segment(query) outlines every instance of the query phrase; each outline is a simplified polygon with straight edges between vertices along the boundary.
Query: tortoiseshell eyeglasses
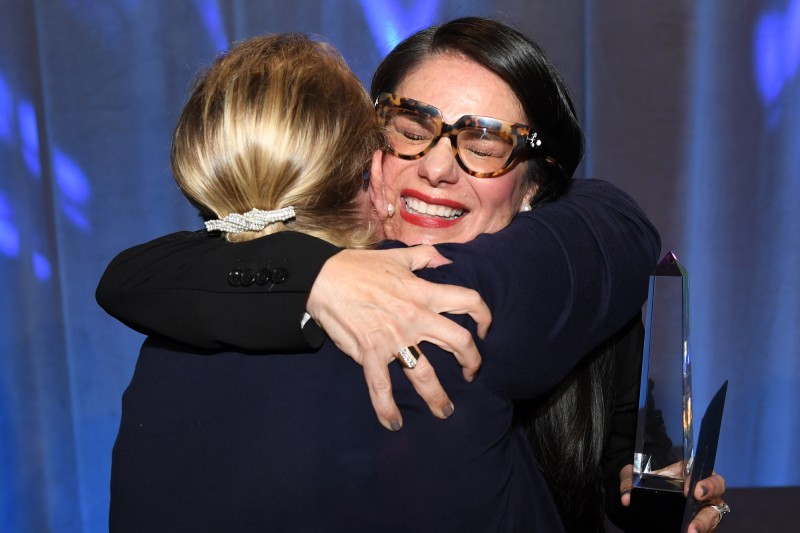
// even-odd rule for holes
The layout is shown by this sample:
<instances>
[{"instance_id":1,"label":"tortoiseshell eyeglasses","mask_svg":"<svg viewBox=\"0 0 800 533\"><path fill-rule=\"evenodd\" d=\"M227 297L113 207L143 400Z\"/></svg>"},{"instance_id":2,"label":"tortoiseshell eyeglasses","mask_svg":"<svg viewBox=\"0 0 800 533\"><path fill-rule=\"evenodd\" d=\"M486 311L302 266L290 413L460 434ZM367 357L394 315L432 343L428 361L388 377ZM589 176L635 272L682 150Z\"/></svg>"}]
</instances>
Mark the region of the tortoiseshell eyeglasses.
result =
<instances>
[{"instance_id":1,"label":"tortoiseshell eyeglasses","mask_svg":"<svg viewBox=\"0 0 800 533\"><path fill-rule=\"evenodd\" d=\"M462 169L470 175L481 178L500 176L524 149L540 149L542 142L529 126L487 117L470 115L462 116L453 124L446 124L439 109L424 103L389 93L383 93L376 99L375 106L379 122L384 128L388 143L388 151L399 158L410 160L422 158L437 144L440 138L445 137L450 139L454 156Z\"/></svg>"}]
</instances>

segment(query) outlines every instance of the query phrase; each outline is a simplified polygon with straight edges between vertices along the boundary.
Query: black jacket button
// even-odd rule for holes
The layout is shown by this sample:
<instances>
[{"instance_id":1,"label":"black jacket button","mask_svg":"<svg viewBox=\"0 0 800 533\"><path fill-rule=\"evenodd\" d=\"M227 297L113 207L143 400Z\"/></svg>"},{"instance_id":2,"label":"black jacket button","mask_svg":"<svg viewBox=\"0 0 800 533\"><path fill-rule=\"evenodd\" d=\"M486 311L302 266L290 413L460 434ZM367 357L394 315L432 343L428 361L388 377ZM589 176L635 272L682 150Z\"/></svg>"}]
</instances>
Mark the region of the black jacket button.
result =
<instances>
[{"instance_id":1,"label":"black jacket button","mask_svg":"<svg viewBox=\"0 0 800 533\"><path fill-rule=\"evenodd\" d=\"M257 285L264 285L270 281L270 273L268 269L264 268L259 270L256 274L255 281Z\"/></svg>"},{"instance_id":2,"label":"black jacket button","mask_svg":"<svg viewBox=\"0 0 800 533\"><path fill-rule=\"evenodd\" d=\"M256 278L252 271L248 269L241 272L241 279L240 279L242 286L250 286L255 282Z\"/></svg>"},{"instance_id":3,"label":"black jacket button","mask_svg":"<svg viewBox=\"0 0 800 533\"><path fill-rule=\"evenodd\" d=\"M281 267L279 267L272 270L270 277L271 281L276 284L280 283L284 281L288 278L288 270Z\"/></svg>"},{"instance_id":4,"label":"black jacket button","mask_svg":"<svg viewBox=\"0 0 800 533\"><path fill-rule=\"evenodd\" d=\"M237 286L241 284L241 272L238 270L234 270L228 273L228 283L232 286Z\"/></svg>"}]
</instances>

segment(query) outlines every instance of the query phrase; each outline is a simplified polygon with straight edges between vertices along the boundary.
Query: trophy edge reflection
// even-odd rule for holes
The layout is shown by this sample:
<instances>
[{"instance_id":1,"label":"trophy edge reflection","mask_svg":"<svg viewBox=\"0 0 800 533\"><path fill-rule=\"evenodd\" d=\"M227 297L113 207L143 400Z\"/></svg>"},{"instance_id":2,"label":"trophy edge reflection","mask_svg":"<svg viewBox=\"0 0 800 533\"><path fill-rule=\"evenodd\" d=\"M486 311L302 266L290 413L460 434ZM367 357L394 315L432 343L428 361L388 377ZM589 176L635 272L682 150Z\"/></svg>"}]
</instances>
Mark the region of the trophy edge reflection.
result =
<instances>
[{"instance_id":1,"label":"trophy edge reflection","mask_svg":"<svg viewBox=\"0 0 800 533\"><path fill-rule=\"evenodd\" d=\"M691 355L689 305L689 276L685 268L681 265L673 251L669 251L658 264L650 275L646 308L645 333L642 358L642 365L635 445L633 488L652 488L663 491L683 492L683 481L690 476L694 455L692 395L691 384ZM657 281L658 277L681 277L681 312L682 341L681 345L682 357L682 387L683 467L680 477L660 475L652 472L651 457L645 453L645 435L649 386L650 348L653 325L654 305Z\"/></svg>"}]
</instances>

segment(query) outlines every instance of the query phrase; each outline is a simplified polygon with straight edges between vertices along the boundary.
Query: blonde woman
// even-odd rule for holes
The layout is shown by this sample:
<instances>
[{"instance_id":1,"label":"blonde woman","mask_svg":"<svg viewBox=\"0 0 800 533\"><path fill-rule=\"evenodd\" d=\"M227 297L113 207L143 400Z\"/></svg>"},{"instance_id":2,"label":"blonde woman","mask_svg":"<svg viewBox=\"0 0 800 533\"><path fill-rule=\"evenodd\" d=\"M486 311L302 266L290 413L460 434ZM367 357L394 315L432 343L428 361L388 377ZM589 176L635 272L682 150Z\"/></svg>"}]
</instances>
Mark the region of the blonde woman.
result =
<instances>
[{"instance_id":1,"label":"blonde woman","mask_svg":"<svg viewBox=\"0 0 800 533\"><path fill-rule=\"evenodd\" d=\"M254 288L287 287L315 276L318 269L257 252L253 244L271 233L278 243L290 233L293 239L287 246L327 255L342 247L357 249L375 245L378 234L371 222L364 177L374 156L384 145L367 92L331 45L290 34L251 38L233 46L200 75L179 118L172 144L172 167L178 186L203 215L208 232L175 234L164 239L189 245L225 241L244 259L219 280L225 287ZM113 531L212 531L273 528L287 530L273 520L277 515L301 531L304 518L318 525L317 514L306 515L302 503L325 492L303 491L303 498L292 497L292 491L312 482L316 472L289 468L305 481L279 476L279 463L309 466L337 459L321 457L335 452L352 462L344 444L308 449L308 443L322 444L322 434L310 439L294 434L305 410L318 408L315 393L326 392L323 386L305 396L315 380L314 355L256 357L241 353L196 355L189 347L149 337L142 348L131 383L124 394L122 420L113 453L110 522ZM369 398L361 376L358 387L341 391L341 417L369 415ZM325 359L333 364L325 378L362 371L339 352ZM299 327L301 314L295 298L277 299L271 302L274 314L294 317ZM265 315L224 313L210 319L215 328L226 321L253 325ZM468 294L475 319L488 324L489 312L473 291L454 287L454 294ZM164 290L179 295L187 275L161 285ZM153 320L169 322L170 316L154 304L149 312ZM318 506L321 513L337 500L326 497ZM373 428L373 415L352 425ZM348 402L368 409L346 409ZM214 315L213 297L206 312ZM277 383L291 383L291 393ZM286 417L285 425L271 416ZM296 379L298 370L309 378ZM271 401L262 394L273 390ZM327 407L338 404L333 397ZM288 343L298 342L289 334Z\"/></svg>"},{"instance_id":2,"label":"blonde woman","mask_svg":"<svg viewBox=\"0 0 800 533\"><path fill-rule=\"evenodd\" d=\"M172 167L178 186L207 219L218 219L208 224L211 228L227 228L226 216L243 215L242 220L259 216L251 211L277 211L276 220L251 231L223 231L228 241L239 242L288 229L321 238L338 246L361 248L376 243L372 225L364 223L366 195L362 182L374 152L382 147L382 135L373 118L369 97L336 50L325 43L312 41L300 35L277 35L250 39L236 45L223 55L200 77L179 118L172 144Z\"/></svg>"}]
</instances>

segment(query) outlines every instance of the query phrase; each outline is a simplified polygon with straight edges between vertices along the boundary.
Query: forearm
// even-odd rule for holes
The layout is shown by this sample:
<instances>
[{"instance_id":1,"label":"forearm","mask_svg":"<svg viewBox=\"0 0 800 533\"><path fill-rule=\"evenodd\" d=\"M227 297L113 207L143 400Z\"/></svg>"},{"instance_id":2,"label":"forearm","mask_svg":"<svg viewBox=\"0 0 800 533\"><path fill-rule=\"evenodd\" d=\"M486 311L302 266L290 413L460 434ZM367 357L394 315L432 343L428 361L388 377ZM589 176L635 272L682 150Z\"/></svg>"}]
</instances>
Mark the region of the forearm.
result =
<instances>
[{"instance_id":1,"label":"forearm","mask_svg":"<svg viewBox=\"0 0 800 533\"><path fill-rule=\"evenodd\" d=\"M493 326L481 350L498 358L497 362L485 361L482 374L516 399L538 396L560 382L584 354L609 337L637 314L646 298L647 280L661 250L658 234L641 211L629 197L609 184L591 181L577 182L569 194L556 202L517 217L508 228L496 234L482 236L467 245L445 245L440 250L455 262L428 275L437 281L461 284L477 289L485 298L493 313Z\"/></svg>"}]
</instances>

